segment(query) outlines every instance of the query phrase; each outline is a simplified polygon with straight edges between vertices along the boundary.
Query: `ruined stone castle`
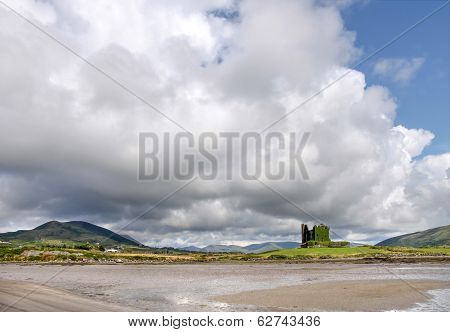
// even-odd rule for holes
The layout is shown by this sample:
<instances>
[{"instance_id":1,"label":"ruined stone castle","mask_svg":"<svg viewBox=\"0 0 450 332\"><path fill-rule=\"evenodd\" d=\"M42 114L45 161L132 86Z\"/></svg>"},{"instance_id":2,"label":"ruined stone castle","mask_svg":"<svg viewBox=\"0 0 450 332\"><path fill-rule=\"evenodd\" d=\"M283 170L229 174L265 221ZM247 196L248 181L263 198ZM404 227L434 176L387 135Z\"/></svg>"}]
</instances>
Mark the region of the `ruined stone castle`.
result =
<instances>
[{"instance_id":1,"label":"ruined stone castle","mask_svg":"<svg viewBox=\"0 0 450 332\"><path fill-rule=\"evenodd\" d=\"M330 230L330 227L324 224L316 225L310 230L309 230L307 225L306 224L302 224L301 226L302 240L301 246L306 248L308 241L323 242L330 242L330 238L329 234Z\"/></svg>"}]
</instances>

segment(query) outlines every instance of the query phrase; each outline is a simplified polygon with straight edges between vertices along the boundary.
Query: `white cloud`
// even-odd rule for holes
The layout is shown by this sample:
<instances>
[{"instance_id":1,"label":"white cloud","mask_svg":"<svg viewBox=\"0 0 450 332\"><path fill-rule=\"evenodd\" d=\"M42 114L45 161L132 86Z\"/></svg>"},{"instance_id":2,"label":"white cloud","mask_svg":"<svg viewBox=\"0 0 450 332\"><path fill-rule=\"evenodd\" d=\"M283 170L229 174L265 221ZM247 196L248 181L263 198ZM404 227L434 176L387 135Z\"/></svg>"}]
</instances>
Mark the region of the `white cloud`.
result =
<instances>
[{"instance_id":1,"label":"white cloud","mask_svg":"<svg viewBox=\"0 0 450 332\"><path fill-rule=\"evenodd\" d=\"M309 1L223 1L141 2L81 1L25 3L26 7L10 2L19 10L24 9L47 29L91 61L193 132L230 130L242 132L260 130L344 73L360 51L354 46L355 33L346 30L338 8ZM116 229L183 184L175 181L136 182L137 136L140 131L175 132L178 128L5 9L0 8L2 57L0 70L0 230L31 227L50 219L83 219ZM449 154L421 158L421 152L434 136L426 130L394 126L396 104L385 87L366 85L364 73L354 71L272 129L276 131L312 132L305 154L311 181L271 181L271 186L332 226L337 233L354 239L374 240L395 232L412 231L449 223L448 183L445 172L450 166ZM198 181L178 193L128 228L131 235L144 242L163 245L298 239L300 222L312 222L311 218L256 182ZM228 20L210 13L217 7L239 12L239 19Z\"/></svg>"},{"instance_id":2,"label":"white cloud","mask_svg":"<svg viewBox=\"0 0 450 332\"><path fill-rule=\"evenodd\" d=\"M422 66L425 60L424 58L420 57L416 57L411 59L403 58L383 58L377 61L374 66L373 70L375 74L383 78L389 79L395 82L406 83L412 80L418 71Z\"/></svg>"},{"instance_id":3,"label":"white cloud","mask_svg":"<svg viewBox=\"0 0 450 332\"><path fill-rule=\"evenodd\" d=\"M393 130L397 131L403 135L404 147L405 151L412 157L418 156L422 153L423 149L431 143L434 137L434 134L426 130L422 129L408 129L400 125L393 128Z\"/></svg>"}]
</instances>

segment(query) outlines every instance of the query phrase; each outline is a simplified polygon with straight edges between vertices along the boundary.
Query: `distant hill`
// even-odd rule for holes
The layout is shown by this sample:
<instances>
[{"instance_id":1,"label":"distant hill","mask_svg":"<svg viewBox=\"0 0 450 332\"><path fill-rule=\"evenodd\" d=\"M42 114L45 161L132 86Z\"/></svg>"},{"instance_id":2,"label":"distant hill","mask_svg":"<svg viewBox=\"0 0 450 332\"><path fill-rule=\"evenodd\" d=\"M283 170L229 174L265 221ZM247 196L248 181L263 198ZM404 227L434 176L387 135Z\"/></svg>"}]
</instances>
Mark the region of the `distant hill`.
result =
<instances>
[{"instance_id":1,"label":"distant hill","mask_svg":"<svg viewBox=\"0 0 450 332\"><path fill-rule=\"evenodd\" d=\"M194 246L189 246L187 247L183 247L178 249L180 250L187 251L196 252L200 252L202 249L198 247Z\"/></svg>"},{"instance_id":2,"label":"distant hill","mask_svg":"<svg viewBox=\"0 0 450 332\"><path fill-rule=\"evenodd\" d=\"M264 242L266 243L252 244L245 247L244 248L248 251L246 252L257 253L261 253L276 250L285 249L289 249L298 248L301 244L297 242Z\"/></svg>"},{"instance_id":3,"label":"distant hill","mask_svg":"<svg viewBox=\"0 0 450 332\"><path fill-rule=\"evenodd\" d=\"M35 241L53 240L68 241L96 243L100 243L104 246L127 245L136 246L140 246L141 244L133 239L122 236L109 230L84 221L71 221L67 222L51 221L39 226L31 230L21 230L14 232L0 233L0 240L5 241L11 241L15 240L28 242Z\"/></svg>"},{"instance_id":4,"label":"distant hill","mask_svg":"<svg viewBox=\"0 0 450 332\"><path fill-rule=\"evenodd\" d=\"M140 246L144 246L143 244L132 237L126 234L118 234L121 236L136 243L137 244L142 245Z\"/></svg>"},{"instance_id":5,"label":"distant hill","mask_svg":"<svg viewBox=\"0 0 450 332\"><path fill-rule=\"evenodd\" d=\"M227 245L210 245L202 248L193 246L185 247L180 249L182 250L196 252L204 252L215 253L219 252L236 253L261 253L275 250L286 249L298 248L300 244L297 242L266 242L264 243L252 244L247 246Z\"/></svg>"},{"instance_id":6,"label":"distant hill","mask_svg":"<svg viewBox=\"0 0 450 332\"><path fill-rule=\"evenodd\" d=\"M448 226L444 226L423 231L399 236L388 239L381 242L376 245L378 246L403 246L414 247L433 246L437 246L450 245L450 225L446 225Z\"/></svg>"}]
</instances>

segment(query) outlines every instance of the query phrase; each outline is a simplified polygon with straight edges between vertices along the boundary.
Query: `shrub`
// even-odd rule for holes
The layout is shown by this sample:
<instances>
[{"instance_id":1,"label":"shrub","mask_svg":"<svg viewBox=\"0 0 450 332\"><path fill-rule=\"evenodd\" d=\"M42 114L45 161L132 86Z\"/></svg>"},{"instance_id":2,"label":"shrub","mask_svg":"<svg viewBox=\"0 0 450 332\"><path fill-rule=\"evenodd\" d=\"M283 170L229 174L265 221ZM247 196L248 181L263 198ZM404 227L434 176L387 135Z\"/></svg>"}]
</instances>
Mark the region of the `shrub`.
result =
<instances>
[{"instance_id":1,"label":"shrub","mask_svg":"<svg viewBox=\"0 0 450 332\"><path fill-rule=\"evenodd\" d=\"M92 247L88 244L86 243L82 243L80 244L76 244L72 247L75 249L86 250L90 250L91 248Z\"/></svg>"},{"instance_id":2,"label":"shrub","mask_svg":"<svg viewBox=\"0 0 450 332\"><path fill-rule=\"evenodd\" d=\"M272 255L268 256L268 259L278 260L279 259L285 259L289 258L289 257L285 255L275 254L277 255Z\"/></svg>"}]
</instances>

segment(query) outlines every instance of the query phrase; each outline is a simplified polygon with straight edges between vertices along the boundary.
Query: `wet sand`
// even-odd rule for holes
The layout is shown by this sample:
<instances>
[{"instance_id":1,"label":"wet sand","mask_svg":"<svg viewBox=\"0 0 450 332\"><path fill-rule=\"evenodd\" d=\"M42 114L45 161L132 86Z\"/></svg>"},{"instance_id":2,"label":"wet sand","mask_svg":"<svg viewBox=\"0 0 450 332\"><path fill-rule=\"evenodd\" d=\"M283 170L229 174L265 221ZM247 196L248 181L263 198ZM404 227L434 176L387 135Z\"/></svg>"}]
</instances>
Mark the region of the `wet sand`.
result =
<instances>
[{"instance_id":1,"label":"wet sand","mask_svg":"<svg viewBox=\"0 0 450 332\"><path fill-rule=\"evenodd\" d=\"M70 292L34 283L20 281L0 280L0 312L9 311L15 311L52 312L56 311L73 312L82 312L91 311L95 312L106 311L122 311L126 309L122 307L96 301L76 295Z\"/></svg>"},{"instance_id":2,"label":"wet sand","mask_svg":"<svg viewBox=\"0 0 450 332\"><path fill-rule=\"evenodd\" d=\"M234 294L214 297L215 301L237 304L265 307L275 310L292 311L377 311L398 310L410 308L416 303L428 300L432 297L425 292L434 289L441 289L450 288L450 282L436 281L410 280L406 281L398 280L367 280L365 281L350 281L326 282L303 285L280 287L274 289L250 291Z\"/></svg>"},{"instance_id":3,"label":"wet sand","mask_svg":"<svg viewBox=\"0 0 450 332\"><path fill-rule=\"evenodd\" d=\"M220 264L128 265L56 265L0 264L0 306L15 303L12 299L20 297L31 287L29 283L46 285L30 296L18 302L9 310L50 310L69 311L73 310L94 311L108 310L147 311L224 311L333 310L393 310L450 311L450 264L436 263L404 264L343 264L339 263L305 264Z\"/></svg>"}]
</instances>

